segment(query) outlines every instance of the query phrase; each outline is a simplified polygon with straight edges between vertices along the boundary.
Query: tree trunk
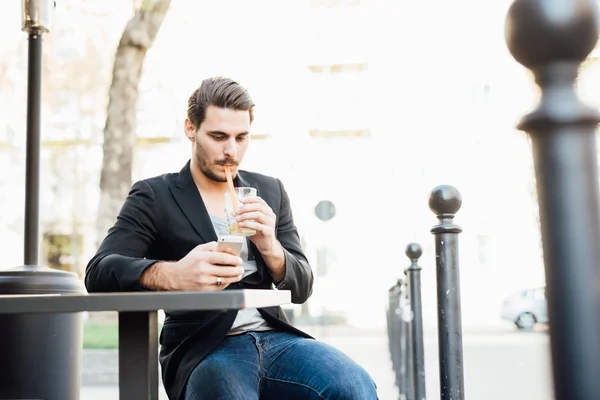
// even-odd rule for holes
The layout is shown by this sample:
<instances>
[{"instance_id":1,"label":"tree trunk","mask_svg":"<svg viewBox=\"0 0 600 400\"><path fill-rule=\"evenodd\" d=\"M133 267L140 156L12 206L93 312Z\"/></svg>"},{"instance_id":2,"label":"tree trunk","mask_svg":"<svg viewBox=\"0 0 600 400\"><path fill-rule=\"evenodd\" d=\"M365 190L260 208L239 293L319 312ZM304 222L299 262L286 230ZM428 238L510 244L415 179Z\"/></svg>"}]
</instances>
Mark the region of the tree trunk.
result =
<instances>
[{"instance_id":1,"label":"tree trunk","mask_svg":"<svg viewBox=\"0 0 600 400\"><path fill-rule=\"evenodd\" d=\"M103 157L100 184L100 199L96 229L98 243L102 241L108 230L114 223L121 206L129 191L132 184L132 172L133 152L136 139L136 119L138 92L138 86L146 53L154 41L172 0L143 0L141 6L127 24L124 30L115 55L111 86L109 90L109 100L104 130Z\"/></svg>"}]
</instances>

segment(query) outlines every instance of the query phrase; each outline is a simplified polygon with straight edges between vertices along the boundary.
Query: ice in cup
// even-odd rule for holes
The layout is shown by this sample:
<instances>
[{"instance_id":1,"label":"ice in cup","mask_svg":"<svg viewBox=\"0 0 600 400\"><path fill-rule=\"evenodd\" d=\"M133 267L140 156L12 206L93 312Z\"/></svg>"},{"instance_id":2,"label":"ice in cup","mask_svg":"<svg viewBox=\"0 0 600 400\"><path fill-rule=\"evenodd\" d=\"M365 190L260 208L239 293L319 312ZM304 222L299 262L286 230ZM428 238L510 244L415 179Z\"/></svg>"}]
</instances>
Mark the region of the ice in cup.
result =
<instances>
[{"instance_id":1,"label":"ice in cup","mask_svg":"<svg viewBox=\"0 0 600 400\"><path fill-rule=\"evenodd\" d=\"M243 204L240 200L247 196L256 196L257 192L256 188L248 187L235 187L234 192L237 199L237 206L234 210L233 204L235 204L228 190L224 192L225 200L225 210L227 218L229 235L252 236L256 234L256 231L252 229L240 227L236 219L235 209L240 208Z\"/></svg>"}]
</instances>

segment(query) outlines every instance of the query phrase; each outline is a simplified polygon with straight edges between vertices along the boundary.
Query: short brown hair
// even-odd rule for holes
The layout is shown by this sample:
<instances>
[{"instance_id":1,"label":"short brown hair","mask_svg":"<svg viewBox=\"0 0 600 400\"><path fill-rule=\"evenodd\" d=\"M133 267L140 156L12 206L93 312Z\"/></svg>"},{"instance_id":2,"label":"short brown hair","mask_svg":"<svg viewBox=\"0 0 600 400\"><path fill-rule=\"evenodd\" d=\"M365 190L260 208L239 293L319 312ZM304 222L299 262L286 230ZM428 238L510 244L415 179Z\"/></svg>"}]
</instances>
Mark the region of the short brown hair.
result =
<instances>
[{"instance_id":1,"label":"short brown hair","mask_svg":"<svg viewBox=\"0 0 600 400\"><path fill-rule=\"evenodd\" d=\"M254 117L253 113L255 105L248 91L237 82L231 79L222 77L214 77L203 80L200 87L193 92L188 101L187 116L197 130L206 117L206 110L210 105L220 108L224 108L242 111L249 111L250 117L250 122L252 122Z\"/></svg>"}]
</instances>

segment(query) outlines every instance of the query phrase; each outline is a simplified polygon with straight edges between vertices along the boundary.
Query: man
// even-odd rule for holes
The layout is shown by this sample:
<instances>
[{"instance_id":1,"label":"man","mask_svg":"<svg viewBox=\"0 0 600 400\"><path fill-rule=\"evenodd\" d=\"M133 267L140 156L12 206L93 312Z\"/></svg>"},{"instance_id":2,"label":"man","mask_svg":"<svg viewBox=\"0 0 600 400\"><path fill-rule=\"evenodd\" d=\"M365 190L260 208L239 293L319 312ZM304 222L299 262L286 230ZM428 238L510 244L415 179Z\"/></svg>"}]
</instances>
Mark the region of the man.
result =
<instances>
[{"instance_id":1,"label":"man","mask_svg":"<svg viewBox=\"0 0 600 400\"><path fill-rule=\"evenodd\" d=\"M135 182L114 224L86 269L85 283L89 292L152 290L194 290L271 289L274 285L279 289L291 290L292 303L301 304L312 294L313 274L302 249L286 191L278 179L237 169L248 147L254 104L247 91L236 82L225 78L209 78L189 97L185 133L192 145L192 157L179 173L169 174ZM160 339L161 346L160 359L165 387L170 399L228 399L345 399L368 400L377 398L375 384L362 368L339 351L290 326L280 306L262 309L203 312L167 312ZM244 204L236 213L240 226L255 230L256 234L247 240L240 257L216 251L216 237L227 233L224 193L227 187L225 166L231 167L235 186L257 188L257 196L244 198Z\"/></svg>"}]
</instances>

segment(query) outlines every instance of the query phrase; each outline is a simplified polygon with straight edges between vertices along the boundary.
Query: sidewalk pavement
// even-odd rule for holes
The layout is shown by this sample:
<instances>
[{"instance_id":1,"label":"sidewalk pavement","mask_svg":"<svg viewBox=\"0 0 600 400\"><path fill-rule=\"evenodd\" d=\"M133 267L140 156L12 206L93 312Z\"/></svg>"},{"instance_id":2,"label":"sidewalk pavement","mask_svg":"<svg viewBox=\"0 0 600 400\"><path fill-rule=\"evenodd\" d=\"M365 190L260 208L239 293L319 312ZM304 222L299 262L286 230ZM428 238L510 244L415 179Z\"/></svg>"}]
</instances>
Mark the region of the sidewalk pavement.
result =
<instances>
[{"instance_id":1,"label":"sidewalk pavement","mask_svg":"<svg viewBox=\"0 0 600 400\"><path fill-rule=\"evenodd\" d=\"M519 332L511 324L505 325L478 327L463 327L464 362L465 374L465 390L469 398L491 400L547 400L553 398L550 368L549 338L546 330L542 328L531 332ZM341 350L361 365L371 374L377 385L379 400L398 400L398 392L395 386L387 339L386 328L370 329L345 326L313 326L297 326L317 338ZM118 351L108 350L90 351L84 351L83 366L83 384L80 400L97 400L118 399ZM440 397L437 330L432 327L425 327L424 334L426 380L428 398ZM163 390L160 400L168 400Z\"/></svg>"},{"instance_id":2,"label":"sidewalk pavement","mask_svg":"<svg viewBox=\"0 0 600 400\"><path fill-rule=\"evenodd\" d=\"M307 325L298 328L339 349L348 355L365 368L372 376L378 386L379 400L395 400L398 396L394 381L394 376L388 350L387 336L384 329L363 329L344 326L329 326ZM118 350L84 350L82 366L82 383L81 400L118 399ZM161 385L161 400L167 400Z\"/></svg>"}]
</instances>

